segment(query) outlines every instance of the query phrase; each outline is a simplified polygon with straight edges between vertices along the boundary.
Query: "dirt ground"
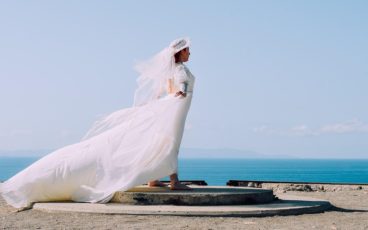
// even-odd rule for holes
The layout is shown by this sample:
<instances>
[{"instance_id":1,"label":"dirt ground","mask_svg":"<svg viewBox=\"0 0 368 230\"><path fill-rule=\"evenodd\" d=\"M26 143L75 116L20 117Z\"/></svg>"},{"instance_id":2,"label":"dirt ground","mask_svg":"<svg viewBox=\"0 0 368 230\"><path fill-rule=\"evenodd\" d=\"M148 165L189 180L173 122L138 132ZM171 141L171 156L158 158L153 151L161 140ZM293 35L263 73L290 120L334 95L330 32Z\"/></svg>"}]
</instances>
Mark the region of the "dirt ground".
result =
<instances>
[{"instance_id":1,"label":"dirt ground","mask_svg":"<svg viewBox=\"0 0 368 230\"><path fill-rule=\"evenodd\" d=\"M0 198L0 229L304 229L327 229L331 230L336 229L346 229L351 230L360 229L364 229L368 230L368 190L352 190L354 191L300 192L294 191L283 193L293 195L311 197L329 200L336 207L330 211L317 214L308 214L293 216L280 216L251 218L233 217L197 217L163 216L124 215L89 214L77 213L48 213L35 210L29 210L21 212L15 212L15 209L7 205L4 200Z\"/></svg>"}]
</instances>

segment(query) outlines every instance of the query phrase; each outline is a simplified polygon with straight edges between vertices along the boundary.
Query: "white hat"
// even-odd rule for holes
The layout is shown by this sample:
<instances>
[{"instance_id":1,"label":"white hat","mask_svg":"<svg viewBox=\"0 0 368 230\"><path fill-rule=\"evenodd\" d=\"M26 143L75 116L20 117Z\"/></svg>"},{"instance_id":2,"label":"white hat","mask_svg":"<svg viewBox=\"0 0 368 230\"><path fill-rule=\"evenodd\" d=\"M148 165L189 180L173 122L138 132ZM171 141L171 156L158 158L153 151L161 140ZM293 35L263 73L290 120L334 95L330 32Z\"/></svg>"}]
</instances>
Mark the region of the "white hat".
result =
<instances>
[{"instance_id":1,"label":"white hat","mask_svg":"<svg viewBox=\"0 0 368 230\"><path fill-rule=\"evenodd\" d=\"M170 43L170 47L175 51L175 53L179 52L179 51L184 49L190 46L190 39L187 37L183 38L180 38L176 39Z\"/></svg>"}]
</instances>

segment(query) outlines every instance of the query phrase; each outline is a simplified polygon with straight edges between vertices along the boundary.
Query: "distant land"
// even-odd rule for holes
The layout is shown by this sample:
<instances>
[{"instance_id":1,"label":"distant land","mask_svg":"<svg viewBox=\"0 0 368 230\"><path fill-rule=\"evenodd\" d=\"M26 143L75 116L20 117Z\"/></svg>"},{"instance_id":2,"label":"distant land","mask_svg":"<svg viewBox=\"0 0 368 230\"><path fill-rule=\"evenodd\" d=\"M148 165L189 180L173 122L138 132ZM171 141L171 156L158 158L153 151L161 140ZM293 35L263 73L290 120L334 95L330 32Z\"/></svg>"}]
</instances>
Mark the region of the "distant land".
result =
<instances>
[{"instance_id":1,"label":"distant land","mask_svg":"<svg viewBox=\"0 0 368 230\"><path fill-rule=\"evenodd\" d=\"M0 157L41 157L47 155L47 154L52 152L52 150L49 150L45 149L43 150L0 150Z\"/></svg>"},{"instance_id":2,"label":"distant land","mask_svg":"<svg viewBox=\"0 0 368 230\"><path fill-rule=\"evenodd\" d=\"M275 158L280 159L280 158L284 159L286 158L290 159L291 158L295 158L294 156L282 155L270 155L264 154L249 150L245 150L228 148L218 148L214 149L198 148L181 148L179 154L179 158L237 158L260 159L268 159Z\"/></svg>"},{"instance_id":3,"label":"distant land","mask_svg":"<svg viewBox=\"0 0 368 230\"><path fill-rule=\"evenodd\" d=\"M266 159L275 158L279 159L292 158L296 157L285 155L268 155L249 150L245 150L226 148L207 149L205 148L181 148L179 154L179 158L238 158L261 159ZM45 149L39 150L0 150L0 157L42 157L55 150Z\"/></svg>"}]
</instances>

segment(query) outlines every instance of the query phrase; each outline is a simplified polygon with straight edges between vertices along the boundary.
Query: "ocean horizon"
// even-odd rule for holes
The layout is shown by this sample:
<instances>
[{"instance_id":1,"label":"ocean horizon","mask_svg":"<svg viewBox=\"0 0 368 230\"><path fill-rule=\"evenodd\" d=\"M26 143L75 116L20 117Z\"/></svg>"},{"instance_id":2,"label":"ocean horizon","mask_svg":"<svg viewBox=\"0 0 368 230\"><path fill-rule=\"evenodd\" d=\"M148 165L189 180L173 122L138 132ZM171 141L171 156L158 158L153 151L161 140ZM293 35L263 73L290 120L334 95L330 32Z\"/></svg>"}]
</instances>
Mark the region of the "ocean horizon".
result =
<instances>
[{"instance_id":1,"label":"ocean horizon","mask_svg":"<svg viewBox=\"0 0 368 230\"><path fill-rule=\"evenodd\" d=\"M178 172L180 180L204 180L210 185L225 185L228 180L272 181L322 183L351 183L368 184L368 159L270 159L225 158L218 158L214 159L206 158L179 158L179 165ZM0 157L0 181L5 181L34 162L42 157L7 157ZM168 177L160 179L168 181Z\"/></svg>"}]
</instances>

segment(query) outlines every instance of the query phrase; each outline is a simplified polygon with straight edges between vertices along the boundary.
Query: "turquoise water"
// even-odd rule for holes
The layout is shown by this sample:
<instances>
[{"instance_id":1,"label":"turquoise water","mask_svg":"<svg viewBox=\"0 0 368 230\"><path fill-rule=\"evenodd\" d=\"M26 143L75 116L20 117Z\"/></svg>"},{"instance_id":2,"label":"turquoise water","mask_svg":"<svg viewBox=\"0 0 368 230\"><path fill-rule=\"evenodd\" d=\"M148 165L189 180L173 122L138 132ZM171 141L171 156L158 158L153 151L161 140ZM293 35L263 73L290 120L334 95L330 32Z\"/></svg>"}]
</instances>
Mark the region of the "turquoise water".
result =
<instances>
[{"instance_id":1,"label":"turquoise water","mask_svg":"<svg viewBox=\"0 0 368 230\"><path fill-rule=\"evenodd\" d=\"M228 180L252 180L277 181L323 182L350 183L368 183L368 160L337 160L285 159L179 159L179 178L183 180L204 180L210 185L225 185ZM23 169L38 159L34 157L11 158L7 157L0 157L0 181L4 181Z\"/></svg>"}]
</instances>

